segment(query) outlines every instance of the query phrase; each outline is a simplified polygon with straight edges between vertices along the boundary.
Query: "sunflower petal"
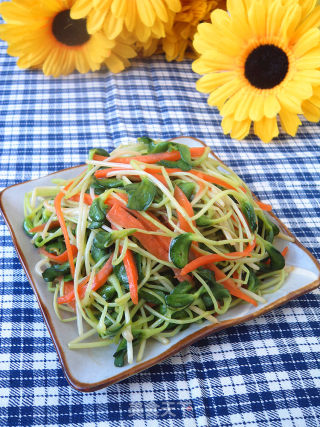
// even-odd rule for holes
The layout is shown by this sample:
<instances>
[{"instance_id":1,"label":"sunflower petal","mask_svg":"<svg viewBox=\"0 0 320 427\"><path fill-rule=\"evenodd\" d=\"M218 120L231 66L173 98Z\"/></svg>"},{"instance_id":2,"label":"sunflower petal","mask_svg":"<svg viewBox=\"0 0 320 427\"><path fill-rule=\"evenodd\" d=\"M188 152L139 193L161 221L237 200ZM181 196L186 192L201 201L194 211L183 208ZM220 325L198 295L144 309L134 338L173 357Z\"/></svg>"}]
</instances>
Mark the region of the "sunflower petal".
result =
<instances>
[{"instance_id":1,"label":"sunflower petal","mask_svg":"<svg viewBox=\"0 0 320 427\"><path fill-rule=\"evenodd\" d=\"M234 113L234 119L237 121L241 121L245 120L249 118L250 109L255 95L254 91L245 89L242 98L236 107Z\"/></svg>"},{"instance_id":2,"label":"sunflower petal","mask_svg":"<svg viewBox=\"0 0 320 427\"><path fill-rule=\"evenodd\" d=\"M251 120L247 119L248 120L238 121L234 120L233 122L232 129L230 133L231 138L235 139L240 140L244 139L248 134L250 131L251 124Z\"/></svg>"},{"instance_id":3,"label":"sunflower petal","mask_svg":"<svg viewBox=\"0 0 320 427\"><path fill-rule=\"evenodd\" d=\"M307 100L302 103L302 108L303 114L309 122L318 122L320 119L320 109L311 102L308 100Z\"/></svg>"},{"instance_id":4,"label":"sunflower petal","mask_svg":"<svg viewBox=\"0 0 320 427\"><path fill-rule=\"evenodd\" d=\"M215 45L212 42L213 38L217 37L216 36L213 25L208 23L200 23L197 28L197 32L195 35L193 44L195 49L200 53L204 53L207 51L211 51L211 49L215 49Z\"/></svg>"},{"instance_id":5,"label":"sunflower petal","mask_svg":"<svg viewBox=\"0 0 320 427\"><path fill-rule=\"evenodd\" d=\"M119 18L116 18L113 14L109 13L108 13L104 22L104 24L103 28L106 35L108 39L114 39L119 35L122 30L123 26L123 19Z\"/></svg>"},{"instance_id":6,"label":"sunflower petal","mask_svg":"<svg viewBox=\"0 0 320 427\"><path fill-rule=\"evenodd\" d=\"M137 11L136 6L134 2L127 2L127 8L128 8L126 17L125 18L125 23L128 30L128 31L132 32L134 30L136 22Z\"/></svg>"},{"instance_id":7,"label":"sunflower petal","mask_svg":"<svg viewBox=\"0 0 320 427\"><path fill-rule=\"evenodd\" d=\"M150 2L146 2L143 0L136 0L137 7L138 13L143 24L147 26L148 27L152 27L154 24L156 17L156 15L153 7L151 3Z\"/></svg>"},{"instance_id":8,"label":"sunflower petal","mask_svg":"<svg viewBox=\"0 0 320 427\"><path fill-rule=\"evenodd\" d=\"M295 136L297 132L299 125L301 125L301 122L297 114L293 113L290 112L285 109L284 109L279 112L279 114L281 125L284 131L291 136Z\"/></svg>"},{"instance_id":9,"label":"sunflower petal","mask_svg":"<svg viewBox=\"0 0 320 427\"><path fill-rule=\"evenodd\" d=\"M244 96L246 96L247 92L246 88L242 88L238 91L228 99L222 107L219 113L223 116L228 116L234 113L236 109L239 104L243 99Z\"/></svg>"},{"instance_id":10,"label":"sunflower petal","mask_svg":"<svg viewBox=\"0 0 320 427\"><path fill-rule=\"evenodd\" d=\"M279 112L281 108L280 104L275 95L273 94L269 94L271 95L266 96L264 103L264 114L267 118L271 118L276 117L276 116Z\"/></svg>"},{"instance_id":11,"label":"sunflower petal","mask_svg":"<svg viewBox=\"0 0 320 427\"><path fill-rule=\"evenodd\" d=\"M114 73L118 73L124 70L126 65L122 59L118 56L114 54L111 54L105 61L106 66L108 67L110 71Z\"/></svg>"},{"instance_id":12,"label":"sunflower petal","mask_svg":"<svg viewBox=\"0 0 320 427\"><path fill-rule=\"evenodd\" d=\"M234 70L235 67L234 58L225 54L219 52L214 49L212 49L210 53L203 54L200 58L193 62L192 67L193 71L199 74L206 74L215 71L229 71Z\"/></svg>"},{"instance_id":13,"label":"sunflower petal","mask_svg":"<svg viewBox=\"0 0 320 427\"><path fill-rule=\"evenodd\" d=\"M298 70L315 69L320 67L320 47L316 47L310 51L302 57L296 60L296 67Z\"/></svg>"},{"instance_id":14,"label":"sunflower petal","mask_svg":"<svg viewBox=\"0 0 320 427\"><path fill-rule=\"evenodd\" d=\"M218 106L216 107L221 108L227 99L232 96L239 90L241 89L241 83L237 80L233 80L221 86L215 90L211 93L208 99L208 104L211 105Z\"/></svg>"},{"instance_id":15,"label":"sunflower petal","mask_svg":"<svg viewBox=\"0 0 320 427\"><path fill-rule=\"evenodd\" d=\"M123 18L128 12L128 7L130 3L135 3L133 2L129 2L126 0L112 0L111 7L111 11L113 15L117 18Z\"/></svg>"},{"instance_id":16,"label":"sunflower petal","mask_svg":"<svg viewBox=\"0 0 320 427\"><path fill-rule=\"evenodd\" d=\"M257 121L261 120L264 114L264 97L260 95L262 94L257 93L255 97L253 99L249 112L249 118L253 121Z\"/></svg>"},{"instance_id":17,"label":"sunflower petal","mask_svg":"<svg viewBox=\"0 0 320 427\"><path fill-rule=\"evenodd\" d=\"M89 34L93 34L101 29L103 25L106 16L107 10L93 9L87 18L87 29Z\"/></svg>"},{"instance_id":18,"label":"sunflower petal","mask_svg":"<svg viewBox=\"0 0 320 427\"><path fill-rule=\"evenodd\" d=\"M85 17L88 16L88 15L92 8L92 5L90 1L86 0L77 0L72 7L70 13L71 18L74 19L80 19Z\"/></svg>"},{"instance_id":19,"label":"sunflower petal","mask_svg":"<svg viewBox=\"0 0 320 427\"><path fill-rule=\"evenodd\" d=\"M266 28L266 17L265 2L262 0L254 0L256 1L252 2L248 12L249 24L252 30L253 34L254 34L258 37L262 37L265 36Z\"/></svg>"},{"instance_id":20,"label":"sunflower petal","mask_svg":"<svg viewBox=\"0 0 320 427\"><path fill-rule=\"evenodd\" d=\"M196 84L196 87L199 92L206 93L211 92L220 86L231 81L234 76L234 73L230 72L224 72L220 73L214 73L208 74L199 79Z\"/></svg>"},{"instance_id":21,"label":"sunflower petal","mask_svg":"<svg viewBox=\"0 0 320 427\"><path fill-rule=\"evenodd\" d=\"M316 28L313 28L309 30L304 34L303 34L294 47L294 54L297 58L301 58L304 54L308 52L315 47L319 46L320 38L320 30Z\"/></svg>"},{"instance_id":22,"label":"sunflower petal","mask_svg":"<svg viewBox=\"0 0 320 427\"><path fill-rule=\"evenodd\" d=\"M166 0L166 2L170 10L176 13L180 11L181 9L181 4L180 0Z\"/></svg>"},{"instance_id":23,"label":"sunflower petal","mask_svg":"<svg viewBox=\"0 0 320 427\"><path fill-rule=\"evenodd\" d=\"M313 85L318 85L320 81L320 70L312 70L311 69L307 70L297 71L296 78L298 81L302 81L307 82Z\"/></svg>"},{"instance_id":24,"label":"sunflower petal","mask_svg":"<svg viewBox=\"0 0 320 427\"><path fill-rule=\"evenodd\" d=\"M221 122L221 126L225 135L230 133L232 129L233 123L234 122L233 115L229 115L231 116L227 116L223 117L222 121Z\"/></svg>"},{"instance_id":25,"label":"sunflower petal","mask_svg":"<svg viewBox=\"0 0 320 427\"><path fill-rule=\"evenodd\" d=\"M259 121L255 121L254 124L254 131L257 136L264 142L266 143L270 142L273 138L278 136L279 132L279 131L276 118L268 118L264 117Z\"/></svg>"},{"instance_id":26,"label":"sunflower petal","mask_svg":"<svg viewBox=\"0 0 320 427\"><path fill-rule=\"evenodd\" d=\"M168 22L169 17L168 14L167 9L166 9L162 0L151 0L151 2L155 11L157 17L163 22Z\"/></svg>"},{"instance_id":27,"label":"sunflower petal","mask_svg":"<svg viewBox=\"0 0 320 427\"><path fill-rule=\"evenodd\" d=\"M285 91L284 91L277 93L277 97L282 109L286 109L289 112L297 114L301 114L302 113L301 104L301 100L296 98L297 97L293 96Z\"/></svg>"},{"instance_id":28,"label":"sunflower petal","mask_svg":"<svg viewBox=\"0 0 320 427\"><path fill-rule=\"evenodd\" d=\"M319 27L320 25L320 6L317 6L306 18L297 29L293 36L291 41L294 43L306 32L310 29L315 27Z\"/></svg>"}]
</instances>

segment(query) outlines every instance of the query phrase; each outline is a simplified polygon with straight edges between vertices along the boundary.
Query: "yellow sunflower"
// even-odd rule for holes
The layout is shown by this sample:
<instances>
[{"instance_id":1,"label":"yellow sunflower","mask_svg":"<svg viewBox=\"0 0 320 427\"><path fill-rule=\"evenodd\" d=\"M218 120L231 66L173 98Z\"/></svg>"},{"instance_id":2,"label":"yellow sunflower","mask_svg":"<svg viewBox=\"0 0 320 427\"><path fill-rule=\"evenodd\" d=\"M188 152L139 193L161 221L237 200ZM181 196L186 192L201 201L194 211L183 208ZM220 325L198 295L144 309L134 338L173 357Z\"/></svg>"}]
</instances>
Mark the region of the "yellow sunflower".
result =
<instances>
[{"instance_id":1,"label":"yellow sunflower","mask_svg":"<svg viewBox=\"0 0 320 427\"><path fill-rule=\"evenodd\" d=\"M71 12L71 17L76 20L88 16L88 33L93 34L103 28L106 35L109 39L114 39L119 36L124 29L133 34L137 41L145 43L150 38L160 38L165 36L165 29L171 15L173 15L181 9L181 5L180 0L81 0L76 0Z\"/></svg>"},{"instance_id":2,"label":"yellow sunflower","mask_svg":"<svg viewBox=\"0 0 320 427\"><path fill-rule=\"evenodd\" d=\"M16 64L21 68L41 68L45 75L59 76L69 74L75 69L82 73L98 70L103 62L107 62L108 66L119 72L123 67L119 66L119 60L123 64L126 59L122 57L121 53L128 54L113 40L108 40L102 30L93 35L88 34L85 18L76 20L70 17L70 10L75 0L14 0L16 1L0 3L0 13L6 23L0 26L0 37L9 43L8 54L19 58ZM129 57L133 56L134 51L130 51ZM116 50L121 50L119 55Z\"/></svg>"},{"instance_id":3,"label":"yellow sunflower","mask_svg":"<svg viewBox=\"0 0 320 427\"><path fill-rule=\"evenodd\" d=\"M163 49L166 55L167 61L174 61L172 60L182 61L185 56L194 57L194 53L191 49L192 47L193 37L197 29L198 22L209 20L211 11L218 5L218 2L214 0L181 0L182 8L180 12L176 14L175 21L173 27L169 29L165 37L162 42Z\"/></svg>"},{"instance_id":4,"label":"yellow sunflower","mask_svg":"<svg viewBox=\"0 0 320 427\"><path fill-rule=\"evenodd\" d=\"M320 6L315 6L316 1L306 0L234 0L227 0L227 12L217 9L211 13L211 23L200 24L194 39L194 46L201 56L193 64L193 71L204 75L197 83L197 90L210 94L208 104L218 107L223 118L222 127L225 134L230 133L232 138L242 139L248 135L253 121L254 131L262 141L269 142L279 134L277 120L279 116L283 130L294 137L301 122L298 115L303 114L308 120L320 121L320 29Z\"/></svg>"}]
</instances>

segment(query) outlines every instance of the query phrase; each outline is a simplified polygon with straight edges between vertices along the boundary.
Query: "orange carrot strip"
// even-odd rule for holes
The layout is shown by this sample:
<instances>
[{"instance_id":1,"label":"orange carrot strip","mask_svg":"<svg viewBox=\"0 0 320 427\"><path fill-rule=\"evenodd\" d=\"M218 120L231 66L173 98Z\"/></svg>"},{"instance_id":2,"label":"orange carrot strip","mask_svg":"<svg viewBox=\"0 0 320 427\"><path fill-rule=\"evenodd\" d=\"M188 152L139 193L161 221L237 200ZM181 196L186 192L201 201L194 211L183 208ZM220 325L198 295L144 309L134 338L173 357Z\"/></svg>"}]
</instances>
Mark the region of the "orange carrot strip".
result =
<instances>
[{"instance_id":1,"label":"orange carrot strip","mask_svg":"<svg viewBox=\"0 0 320 427\"><path fill-rule=\"evenodd\" d=\"M107 219L111 222L116 224L126 229L129 228L135 228L139 229L146 230L146 227L137 219L129 213L128 214L127 210L118 203L115 203L109 211L107 215ZM163 260L168 261L168 252L161 246L155 236L149 235L144 234L140 232L135 232L134 235L140 242L143 247L152 254L157 257Z\"/></svg>"},{"instance_id":2,"label":"orange carrot strip","mask_svg":"<svg viewBox=\"0 0 320 427\"><path fill-rule=\"evenodd\" d=\"M72 288L70 288L69 292L64 294L64 295L59 297L57 301L58 301L58 304L68 303L68 304L73 301L74 301L75 297L74 288L74 284L73 282L69 282L67 283L72 283ZM90 276L88 275L79 283L78 288L78 293L79 295L79 290L83 287L85 287L88 282L90 278Z\"/></svg>"},{"instance_id":3,"label":"orange carrot strip","mask_svg":"<svg viewBox=\"0 0 320 427\"><path fill-rule=\"evenodd\" d=\"M181 271L183 275L188 273L204 265L208 265L209 264L227 260L232 260L242 258L249 255L252 251L256 244L255 240L250 244L249 244L245 250L240 252L233 252L226 254L222 255L218 254L213 254L201 256L188 263Z\"/></svg>"},{"instance_id":4,"label":"orange carrot strip","mask_svg":"<svg viewBox=\"0 0 320 427\"><path fill-rule=\"evenodd\" d=\"M197 198L201 193L204 189L205 188L205 184L201 181L197 181L197 184L199 188L198 189L194 197L196 200Z\"/></svg>"},{"instance_id":5,"label":"orange carrot strip","mask_svg":"<svg viewBox=\"0 0 320 427\"><path fill-rule=\"evenodd\" d=\"M199 171L193 169L189 171L194 175L204 180L213 184L222 186L229 189L236 190L237 190L235 187L221 179Z\"/></svg>"},{"instance_id":6,"label":"orange carrot strip","mask_svg":"<svg viewBox=\"0 0 320 427\"><path fill-rule=\"evenodd\" d=\"M139 221L145 226L146 230L151 231L161 231L159 228L150 221L143 217L140 212L131 210L129 210L132 215L136 216ZM170 237L155 235L157 236L153 236L154 238L158 240L159 244L163 246L163 247L168 254L169 250L171 239ZM149 217L150 215L153 219L158 220L152 213L148 212Z\"/></svg>"},{"instance_id":7,"label":"orange carrot strip","mask_svg":"<svg viewBox=\"0 0 320 427\"><path fill-rule=\"evenodd\" d=\"M194 213L192 206L188 199L184 193L178 185L176 185L174 191L174 196L177 201L181 207L185 209L186 212L189 217L193 217ZM181 229L185 231L186 232L193 232L192 228L191 227L182 214L177 210L176 211L178 217ZM194 220L192 223L195 224Z\"/></svg>"},{"instance_id":8,"label":"orange carrot strip","mask_svg":"<svg viewBox=\"0 0 320 427\"><path fill-rule=\"evenodd\" d=\"M206 147L190 147L190 151L191 157L200 157L204 154L205 148ZM103 156L95 154L93 157L93 160L99 161L103 161L107 159L108 157ZM129 159L133 160L133 159L137 160L138 157L142 158L143 157L148 158L146 157L151 155L146 155L144 156L140 156L124 158L121 158L122 160L125 159ZM119 159L115 159L111 161L116 162L117 162L118 164L120 157ZM143 160L145 163L152 163L154 162L150 162ZM156 153L159 154L166 154L164 153ZM152 157L155 154L151 154ZM176 151L172 151L175 153L176 153ZM123 162L126 163L127 163L127 161ZM168 160L170 159L166 159L164 160ZM165 159L160 159L163 160Z\"/></svg>"},{"instance_id":9,"label":"orange carrot strip","mask_svg":"<svg viewBox=\"0 0 320 427\"><path fill-rule=\"evenodd\" d=\"M90 205L92 204L92 199L90 195L86 193L84 193L84 197L83 200L85 204ZM70 200L78 202L80 201L80 194L78 193L68 199Z\"/></svg>"},{"instance_id":10,"label":"orange carrot strip","mask_svg":"<svg viewBox=\"0 0 320 427\"><path fill-rule=\"evenodd\" d=\"M189 275L182 275L181 273L181 269L177 268L172 268L172 269L174 273L174 277L180 282L187 281L194 285L194 281L192 277Z\"/></svg>"},{"instance_id":11,"label":"orange carrot strip","mask_svg":"<svg viewBox=\"0 0 320 427\"><path fill-rule=\"evenodd\" d=\"M74 259L73 252L71 246L67 228L66 225L62 211L61 204L62 200L65 195L64 191L60 191L54 200L54 205L58 219L62 232L64 236L68 258L70 266L70 270L73 278L74 276L75 268L74 263ZM63 189L66 190L72 185L73 181L72 181Z\"/></svg>"},{"instance_id":12,"label":"orange carrot strip","mask_svg":"<svg viewBox=\"0 0 320 427\"><path fill-rule=\"evenodd\" d=\"M113 159L112 162L119 163L123 163L127 164L131 162L132 160L139 161L145 163L153 164L158 162L162 160L172 161L176 161L180 159L181 155L180 156L180 152L175 150L175 151L144 155L131 157L122 157Z\"/></svg>"},{"instance_id":13,"label":"orange carrot strip","mask_svg":"<svg viewBox=\"0 0 320 427\"><path fill-rule=\"evenodd\" d=\"M70 293L73 289L74 288L74 284L73 281L68 281L70 282L64 282L64 295L66 295ZM75 312L75 302L73 301L72 300L69 304L69 305Z\"/></svg>"},{"instance_id":14,"label":"orange carrot strip","mask_svg":"<svg viewBox=\"0 0 320 427\"><path fill-rule=\"evenodd\" d=\"M129 286L130 296L132 301L135 305L138 304L138 273L134 258L132 252L128 249L127 248L123 261L128 280L129 284Z\"/></svg>"},{"instance_id":15,"label":"orange carrot strip","mask_svg":"<svg viewBox=\"0 0 320 427\"><path fill-rule=\"evenodd\" d=\"M95 172L94 176L97 178L103 178L107 177L109 173L122 171L125 170L132 170L127 167L127 169L124 165L122 168L114 168L102 169Z\"/></svg>"},{"instance_id":16,"label":"orange carrot strip","mask_svg":"<svg viewBox=\"0 0 320 427\"><path fill-rule=\"evenodd\" d=\"M226 276L224 272L219 269L215 264L209 264L205 267L211 270L215 273L215 279L230 292L230 294L234 296L250 303L254 305L255 306L257 306L257 302L249 296L244 293L239 289L234 281Z\"/></svg>"},{"instance_id":17,"label":"orange carrot strip","mask_svg":"<svg viewBox=\"0 0 320 427\"><path fill-rule=\"evenodd\" d=\"M109 206L113 206L114 204L118 204L124 207L124 204L111 194L109 194L105 201L105 204ZM117 193L117 194L126 204L128 201L128 195L124 193Z\"/></svg>"},{"instance_id":18,"label":"orange carrot strip","mask_svg":"<svg viewBox=\"0 0 320 427\"><path fill-rule=\"evenodd\" d=\"M146 167L148 168L144 168L144 171L148 173L162 173L162 168L160 167L150 168ZM176 172L181 172L183 171L179 168L165 168L166 171L169 175Z\"/></svg>"},{"instance_id":19,"label":"orange carrot strip","mask_svg":"<svg viewBox=\"0 0 320 427\"><path fill-rule=\"evenodd\" d=\"M94 291L98 290L102 286L104 285L113 270L112 262L113 254L111 254L107 261L101 269L95 276L93 281L91 290ZM89 281L90 276L89 275L81 281L78 287L78 295L81 300L85 295L87 284ZM65 303L69 303L74 301L75 297L74 288L69 293L63 296L58 298L58 303L60 304Z\"/></svg>"},{"instance_id":20,"label":"orange carrot strip","mask_svg":"<svg viewBox=\"0 0 320 427\"><path fill-rule=\"evenodd\" d=\"M256 200L255 201L261 209L268 212L272 211L272 206L270 204L266 204L260 201Z\"/></svg>"},{"instance_id":21,"label":"orange carrot strip","mask_svg":"<svg viewBox=\"0 0 320 427\"><path fill-rule=\"evenodd\" d=\"M46 225L45 223L44 223L30 229L29 232L34 233L38 232L43 231ZM52 221L47 229L50 230L54 228L59 227L60 225L59 221Z\"/></svg>"},{"instance_id":22,"label":"orange carrot strip","mask_svg":"<svg viewBox=\"0 0 320 427\"><path fill-rule=\"evenodd\" d=\"M200 157L204 154L205 148L206 147L190 147L190 151L191 157Z\"/></svg>"},{"instance_id":23,"label":"orange carrot strip","mask_svg":"<svg viewBox=\"0 0 320 427\"><path fill-rule=\"evenodd\" d=\"M98 178L108 177L110 173L122 171L124 170L130 170L130 171L132 175L133 170L128 168L129 169L123 168L112 168L99 170L95 173L95 177ZM149 173L157 179L164 185L168 187L166 180L161 173L161 170L156 169L155 172L152 168L148 169L148 173ZM137 175L139 175L139 171L137 171Z\"/></svg>"},{"instance_id":24,"label":"orange carrot strip","mask_svg":"<svg viewBox=\"0 0 320 427\"><path fill-rule=\"evenodd\" d=\"M57 255L56 255L47 251L43 248L38 249L41 253L42 254L49 258L50 260L58 264L62 264L66 262L68 259L68 254L67 250L62 253L63 254ZM71 248L73 255L73 257L77 255L78 250L76 246L72 245L71 244Z\"/></svg>"}]
</instances>

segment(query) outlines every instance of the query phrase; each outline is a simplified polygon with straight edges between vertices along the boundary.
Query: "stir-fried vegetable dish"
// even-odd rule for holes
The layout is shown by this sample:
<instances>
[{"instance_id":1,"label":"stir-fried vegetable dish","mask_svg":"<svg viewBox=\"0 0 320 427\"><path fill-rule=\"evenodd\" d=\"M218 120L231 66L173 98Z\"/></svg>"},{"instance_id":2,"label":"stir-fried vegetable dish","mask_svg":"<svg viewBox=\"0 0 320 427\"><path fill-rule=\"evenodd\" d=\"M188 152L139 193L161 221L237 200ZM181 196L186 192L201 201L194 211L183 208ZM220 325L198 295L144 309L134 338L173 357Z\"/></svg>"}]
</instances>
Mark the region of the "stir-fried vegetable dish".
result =
<instances>
[{"instance_id":1,"label":"stir-fried vegetable dish","mask_svg":"<svg viewBox=\"0 0 320 427\"><path fill-rule=\"evenodd\" d=\"M103 149L90 149L86 170L69 180L53 179L53 186L36 188L25 196L25 219L23 227L42 256L35 268L47 283L49 291L53 292L53 304L57 315L62 322L76 322L78 334L68 345L72 350L115 345L114 362L117 367L134 361L133 351L138 362L142 359L147 341L152 338L166 345L173 336L195 323L219 323L219 316L238 304L258 305L266 302L264 295L275 291L284 283L287 273L285 266L286 249L281 253L274 245L275 239L290 240L270 218L268 212L272 207L257 200L246 185L234 172L210 155L210 149L205 147L191 147L171 141L156 141L143 136L136 144L122 145L109 154Z\"/></svg>"}]
</instances>

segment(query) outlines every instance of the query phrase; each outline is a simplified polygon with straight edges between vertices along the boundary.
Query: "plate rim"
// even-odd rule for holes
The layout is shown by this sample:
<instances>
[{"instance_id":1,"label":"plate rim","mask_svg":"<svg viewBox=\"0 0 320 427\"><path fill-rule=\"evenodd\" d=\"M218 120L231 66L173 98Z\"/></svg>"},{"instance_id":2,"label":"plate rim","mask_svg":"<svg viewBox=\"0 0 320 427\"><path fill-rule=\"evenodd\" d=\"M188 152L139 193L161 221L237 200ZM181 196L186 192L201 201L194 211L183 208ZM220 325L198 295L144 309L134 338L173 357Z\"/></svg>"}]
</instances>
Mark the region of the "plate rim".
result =
<instances>
[{"instance_id":1,"label":"plate rim","mask_svg":"<svg viewBox=\"0 0 320 427\"><path fill-rule=\"evenodd\" d=\"M22 185L63 172L78 168L86 165L84 164L59 170L38 178L14 184L3 189L0 193L0 211L8 228L15 248L21 263L37 300L42 316L52 340L65 376L69 384L76 390L82 392L93 392L99 390L116 383L144 370L149 368L154 365L175 354L184 348L213 333L248 321L260 316L296 298L317 288L320 284L320 263L302 243L298 240L281 220L272 212L269 213L280 225L284 229L288 235L294 239L294 243L308 255L317 267L319 275L317 279L301 288L291 292L253 313L242 316L234 320L230 319L217 324L209 325L194 332L154 357L150 359L130 367L118 374L103 380L93 383L89 383L78 381L71 373L63 349L52 322L52 318L38 292L36 284L32 277L30 269L23 252L20 246L14 229L6 212L3 202L3 196L6 191L11 190L15 187ZM190 139L210 148L210 153L225 166L227 166L213 151L207 144L195 137L189 136L179 136L170 140ZM253 192L252 194L259 200Z\"/></svg>"}]
</instances>

